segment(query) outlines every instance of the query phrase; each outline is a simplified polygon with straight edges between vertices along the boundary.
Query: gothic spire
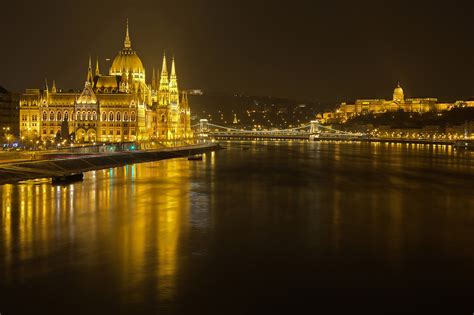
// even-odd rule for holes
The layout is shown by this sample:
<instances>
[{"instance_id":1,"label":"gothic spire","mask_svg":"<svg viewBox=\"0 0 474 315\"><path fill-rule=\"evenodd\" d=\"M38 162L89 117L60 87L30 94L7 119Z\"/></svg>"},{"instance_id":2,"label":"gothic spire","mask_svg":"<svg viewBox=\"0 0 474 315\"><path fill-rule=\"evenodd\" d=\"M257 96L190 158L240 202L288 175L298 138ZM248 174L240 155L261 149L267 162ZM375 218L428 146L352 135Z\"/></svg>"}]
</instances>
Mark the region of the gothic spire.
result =
<instances>
[{"instance_id":1,"label":"gothic spire","mask_svg":"<svg viewBox=\"0 0 474 315\"><path fill-rule=\"evenodd\" d=\"M153 66L152 77L152 90L156 90L156 78L155 73L155 69Z\"/></svg>"},{"instance_id":2,"label":"gothic spire","mask_svg":"<svg viewBox=\"0 0 474 315\"><path fill-rule=\"evenodd\" d=\"M159 87L159 105L163 106L167 106L169 103L169 81L167 67L166 61L166 57L164 54L163 61L162 71L161 73Z\"/></svg>"},{"instance_id":3,"label":"gothic spire","mask_svg":"<svg viewBox=\"0 0 474 315\"><path fill-rule=\"evenodd\" d=\"M96 62L95 75L98 76L100 75L99 62L97 57Z\"/></svg>"},{"instance_id":4,"label":"gothic spire","mask_svg":"<svg viewBox=\"0 0 474 315\"><path fill-rule=\"evenodd\" d=\"M92 69L91 62L91 57L89 57L89 61L88 70L87 79L86 81L90 83L91 85L93 81Z\"/></svg>"},{"instance_id":5,"label":"gothic spire","mask_svg":"<svg viewBox=\"0 0 474 315\"><path fill-rule=\"evenodd\" d=\"M129 28L128 19L127 17L126 24L126 34L124 42L124 47L127 48L131 48L131 41L129 33Z\"/></svg>"},{"instance_id":6,"label":"gothic spire","mask_svg":"<svg viewBox=\"0 0 474 315\"><path fill-rule=\"evenodd\" d=\"M169 77L168 76L167 66L166 59L166 55L164 52L163 61L161 76L162 77L161 80L163 80L163 76Z\"/></svg>"},{"instance_id":7,"label":"gothic spire","mask_svg":"<svg viewBox=\"0 0 474 315\"><path fill-rule=\"evenodd\" d=\"M51 91L52 93L56 93L57 91L55 81L54 79L52 83L52 87Z\"/></svg>"},{"instance_id":8,"label":"gothic spire","mask_svg":"<svg viewBox=\"0 0 474 315\"><path fill-rule=\"evenodd\" d=\"M175 62L174 56L173 55L172 62L171 77L174 77L172 76L176 77Z\"/></svg>"},{"instance_id":9,"label":"gothic spire","mask_svg":"<svg viewBox=\"0 0 474 315\"><path fill-rule=\"evenodd\" d=\"M170 98L170 102L175 105L179 105L179 94L177 78L176 73L174 56L172 59L172 65L170 79L169 86Z\"/></svg>"}]
</instances>

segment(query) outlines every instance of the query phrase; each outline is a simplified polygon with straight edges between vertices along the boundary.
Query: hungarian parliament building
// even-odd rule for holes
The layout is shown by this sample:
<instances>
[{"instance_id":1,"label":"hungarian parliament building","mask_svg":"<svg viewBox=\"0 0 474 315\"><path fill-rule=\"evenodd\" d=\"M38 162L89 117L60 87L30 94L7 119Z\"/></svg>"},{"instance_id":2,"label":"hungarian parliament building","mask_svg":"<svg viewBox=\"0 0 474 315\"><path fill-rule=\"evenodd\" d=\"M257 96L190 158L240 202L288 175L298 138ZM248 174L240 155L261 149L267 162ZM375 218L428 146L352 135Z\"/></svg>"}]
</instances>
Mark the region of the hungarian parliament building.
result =
<instances>
[{"instance_id":1,"label":"hungarian parliament building","mask_svg":"<svg viewBox=\"0 0 474 315\"><path fill-rule=\"evenodd\" d=\"M132 49L127 20L126 34L123 48L112 62L108 75L101 73L98 61L93 72L90 57L85 84L82 92L64 92L57 89L54 80L50 89L46 81L45 89L27 89L20 97L20 137L45 141L59 139L70 139L77 142L92 142L167 141L185 140L192 138L190 119L190 110L187 93L179 92L174 57L171 64L171 70L169 75L166 57L164 55L161 73L158 79L153 70L152 83L147 85L144 67L137 53Z\"/></svg>"}]
</instances>

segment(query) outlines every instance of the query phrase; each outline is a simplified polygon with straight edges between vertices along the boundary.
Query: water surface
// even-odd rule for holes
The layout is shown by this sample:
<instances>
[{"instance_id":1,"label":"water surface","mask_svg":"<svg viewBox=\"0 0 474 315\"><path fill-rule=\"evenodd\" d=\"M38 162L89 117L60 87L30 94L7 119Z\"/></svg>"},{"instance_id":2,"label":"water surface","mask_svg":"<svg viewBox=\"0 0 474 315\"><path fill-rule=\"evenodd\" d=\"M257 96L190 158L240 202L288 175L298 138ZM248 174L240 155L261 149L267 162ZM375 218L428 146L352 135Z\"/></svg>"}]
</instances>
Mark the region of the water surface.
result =
<instances>
[{"instance_id":1,"label":"water surface","mask_svg":"<svg viewBox=\"0 0 474 315\"><path fill-rule=\"evenodd\" d=\"M425 313L442 310L452 314L474 311L474 154L454 152L446 146L377 144L275 142L250 144L250 150L242 150L243 143L227 143L228 149L206 155L203 162L174 159L86 173L84 181L66 186L53 186L45 180L0 186L0 314L58 313L67 314L222 314L303 313L308 308L321 313Z\"/></svg>"}]
</instances>

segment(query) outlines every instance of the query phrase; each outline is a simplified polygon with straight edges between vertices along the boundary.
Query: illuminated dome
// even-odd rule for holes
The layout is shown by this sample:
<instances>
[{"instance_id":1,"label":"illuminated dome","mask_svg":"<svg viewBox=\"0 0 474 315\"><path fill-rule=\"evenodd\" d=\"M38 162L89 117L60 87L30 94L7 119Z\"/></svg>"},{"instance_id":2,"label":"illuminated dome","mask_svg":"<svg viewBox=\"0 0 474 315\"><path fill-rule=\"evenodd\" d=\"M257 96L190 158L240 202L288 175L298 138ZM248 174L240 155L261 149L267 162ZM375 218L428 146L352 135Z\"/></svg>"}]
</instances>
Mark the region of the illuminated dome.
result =
<instances>
[{"instance_id":1,"label":"illuminated dome","mask_svg":"<svg viewBox=\"0 0 474 315\"><path fill-rule=\"evenodd\" d=\"M399 83L398 83L397 87L394 89L393 96L393 101L396 102L404 102L404 92L402 88Z\"/></svg>"},{"instance_id":2,"label":"illuminated dome","mask_svg":"<svg viewBox=\"0 0 474 315\"><path fill-rule=\"evenodd\" d=\"M132 72L133 73L145 73L143 65L140 59L134 51L130 49L123 49L115 58L110 69L110 74L115 74L119 75L125 72L126 73Z\"/></svg>"},{"instance_id":3,"label":"illuminated dome","mask_svg":"<svg viewBox=\"0 0 474 315\"><path fill-rule=\"evenodd\" d=\"M124 47L114 59L111 67L109 71L109 75L120 75L120 76L124 73L128 74L131 73L133 74L133 79L138 81L145 82L145 70L142 63L140 59L134 50L132 50L128 27L128 22L127 20L126 37L125 35Z\"/></svg>"}]
</instances>

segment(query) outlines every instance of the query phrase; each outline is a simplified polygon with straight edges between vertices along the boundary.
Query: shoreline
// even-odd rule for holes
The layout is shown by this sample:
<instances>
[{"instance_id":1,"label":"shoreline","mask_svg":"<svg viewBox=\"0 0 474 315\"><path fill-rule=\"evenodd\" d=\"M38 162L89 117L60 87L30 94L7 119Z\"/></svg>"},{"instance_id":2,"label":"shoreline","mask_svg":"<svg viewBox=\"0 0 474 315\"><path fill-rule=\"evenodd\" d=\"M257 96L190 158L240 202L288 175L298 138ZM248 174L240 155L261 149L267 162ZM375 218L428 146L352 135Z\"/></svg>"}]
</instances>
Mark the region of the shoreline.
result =
<instances>
[{"instance_id":1,"label":"shoreline","mask_svg":"<svg viewBox=\"0 0 474 315\"><path fill-rule=\"evenodd\" d=\"M326 137L319 137L310 139L307 135L276 136L258 136L258 137L251 135L241 135L237 136L222 136L212 137L217 141L284 141L299 140L311 142L318 142L325 141L332 142L375 143L388 143L411 144L443 145L448 145L452 146L456 141L464 140L463 139L449 140L418 139L407 139L385 138L348 138Z\"/></svg>"},{"instance_id":2,"label":"shoreline","mask_svg":"<svg viewBox=\"0 0 474 315\"><path fill-rule=\"evenodd\" d=\"M46 178L63 177L90 171L119 167L131 164L142 163L189 156L218 150L223 148L217 143L203 144L154 150L124 152L110 153L106 155L100 154L89 156L83 156L75 158L59 159L45 159L33 161L20 161L9 163L0 164L0 185L16 183L20 181L35 179Z\"/></svg>"}]
</instances>

